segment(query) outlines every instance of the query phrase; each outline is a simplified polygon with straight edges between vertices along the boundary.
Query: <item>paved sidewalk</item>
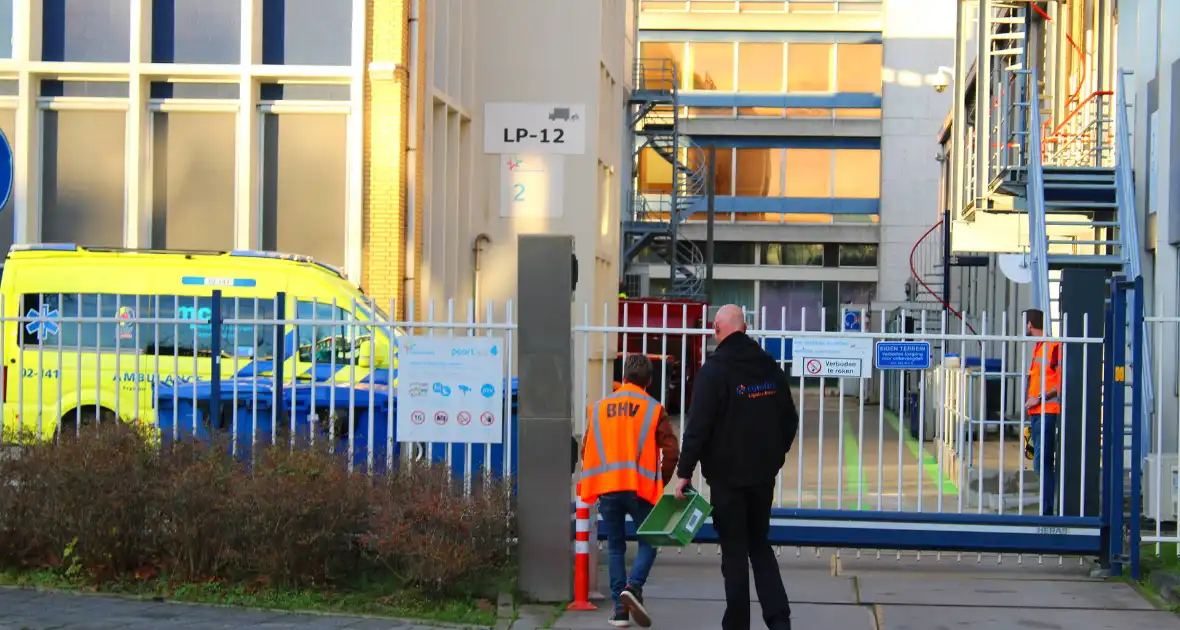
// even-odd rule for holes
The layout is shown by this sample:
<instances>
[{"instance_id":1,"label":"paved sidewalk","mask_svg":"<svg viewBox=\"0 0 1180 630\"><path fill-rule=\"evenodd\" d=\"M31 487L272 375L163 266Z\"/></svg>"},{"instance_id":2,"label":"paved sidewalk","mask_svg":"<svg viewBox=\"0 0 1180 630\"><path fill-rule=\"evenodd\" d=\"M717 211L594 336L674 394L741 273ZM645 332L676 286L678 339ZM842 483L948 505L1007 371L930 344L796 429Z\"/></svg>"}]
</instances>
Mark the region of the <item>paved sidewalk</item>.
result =
<instances>
[{"instance_id":1,"label":"paved sidewalk","mask_svg":"<svg viewBox=\"0 0 1180 630\"><path fill-rule=\"evenodd\" d=\"M829 553L816 558L813 550L796 559L794 549L784 549L780 561L792 605L794 630L948 630L966 627L975 630L1180 630L1180 616L1158 610L1125 583L1090 579L1076 559L1066 561L1059 567L1055 558L1038 565L1037 557L1025 557L1019 566L1015 556L1006 556L999 566L994 555L976 564L976 554L964 554L960 563L954 554L944 554L938 563L933 554L924 554L919 562L911 554L898 562L895 553L862 553L860 560L846 551L834 576ZM681 630L718 629L724 608L724 595L716 547L706 545L699 556L694 549L661 553L644 594L655 627ZM596 630L605 628L610 605L599 601L600 611L580 613L567 612L552 626L557 630ZM752 603L752 630L764 628L757 602ZM604 592L608 590L604 569L599 582Z\"/></svg>"},{"instance_id":2,"label":"paved sidewalk","mask_svg":"<svg viewBox=\"0 0 1180 630\"><path fill-rule=\"evenodd\" d=\"M134 600L121 598L35 591L26 589L0 588L0 630L212 630L216 629L269 630L393 630L440 630L435 627L394 620L339 616L303 615L232 608Z\"/></svg>"}]
</instances>

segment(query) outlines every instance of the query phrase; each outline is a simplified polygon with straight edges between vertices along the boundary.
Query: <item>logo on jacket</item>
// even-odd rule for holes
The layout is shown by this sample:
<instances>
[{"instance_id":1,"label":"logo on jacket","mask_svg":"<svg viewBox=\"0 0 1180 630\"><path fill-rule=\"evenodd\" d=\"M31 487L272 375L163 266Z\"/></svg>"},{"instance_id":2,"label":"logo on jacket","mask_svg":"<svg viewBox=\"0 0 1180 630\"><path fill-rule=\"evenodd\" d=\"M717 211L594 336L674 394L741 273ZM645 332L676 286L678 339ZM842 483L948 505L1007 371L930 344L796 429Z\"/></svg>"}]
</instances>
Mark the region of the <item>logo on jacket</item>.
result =
<instances>
[{"instance_id":1,"label":"logo on jacket","mask_svg":"<svg viewBox=\"0 0 1180 630\"><path fill-rule=\"evenodd\" d=\"M736 393L739 397L752 398L757 398L775 394L777 391L777 385L772 381L766 381L761 383L752 385L743 384L739 384L736 389Z\"/></svg>"}]
</instances>

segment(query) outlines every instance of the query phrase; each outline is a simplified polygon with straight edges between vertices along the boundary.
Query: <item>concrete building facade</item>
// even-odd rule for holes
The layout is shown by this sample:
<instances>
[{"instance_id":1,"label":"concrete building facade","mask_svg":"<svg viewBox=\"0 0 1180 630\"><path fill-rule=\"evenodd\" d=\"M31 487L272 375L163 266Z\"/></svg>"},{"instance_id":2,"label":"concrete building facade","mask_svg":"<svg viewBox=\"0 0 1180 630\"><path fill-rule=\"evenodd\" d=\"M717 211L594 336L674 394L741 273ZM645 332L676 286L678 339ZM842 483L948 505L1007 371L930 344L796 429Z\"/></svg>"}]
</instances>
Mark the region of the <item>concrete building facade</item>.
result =
<instances>
[{"instance_id":1,"label":"concrete building facade","mask_svg":"<svg viewBox=\"0 0 1180 630\"><path fill-rule=\"evenodd\" d=\"M495 300L503 318L503 303L515 295L515 238L521 232L573 233L581 263L578 301L609 300L617 280L619 189L629 170L621 119L633 47L634 3L628 0L122 0L0 0L0 55L0 126L14 148L14 189L0 233L0 247L27 242L72 242L92 246L165 249L263 249L305 254L341 268L378 301L397 300L399 313L413 299L423 315L431 299L445 318L446 300L455 299L455 318L467 318L467 300ZM549 158L552 195L545 219L515 215L503 208L501 155L484 155L482 122L486 102L582 103L587 113L584 153ZM472 317L486 318L482 305Z\"/></svg>"},{"instance_id":2,"label":"concrete building facade","mask_svg":"<svg viewBox=\"0 0 1180 630\"><path fill-rule=\"evenodd\" d=\"M937 145L930 139L942 123L950 97L930 89L940 65L953 62L955 11L912 0L818 2L753 0L644 2L640 2L640 59L668 58L680 68L681 130L697 148L716 150L715 295L709 296L714 303L735 302L767 314L767 325L817 329L820 309L827 309L830 328L843 304L887 306L906 301L910 250L921 235L939 219ZM636 193L655 198L671 186L671 167L647 147L638 156ZM646 278L647 294L658 295L667 288L668 264L646 251L631 264L631 272ZM680 233L703 250L705 238L703 203L697 206ZM801 309L813 313L802 322Z\"/></svg>"}]
</instances>

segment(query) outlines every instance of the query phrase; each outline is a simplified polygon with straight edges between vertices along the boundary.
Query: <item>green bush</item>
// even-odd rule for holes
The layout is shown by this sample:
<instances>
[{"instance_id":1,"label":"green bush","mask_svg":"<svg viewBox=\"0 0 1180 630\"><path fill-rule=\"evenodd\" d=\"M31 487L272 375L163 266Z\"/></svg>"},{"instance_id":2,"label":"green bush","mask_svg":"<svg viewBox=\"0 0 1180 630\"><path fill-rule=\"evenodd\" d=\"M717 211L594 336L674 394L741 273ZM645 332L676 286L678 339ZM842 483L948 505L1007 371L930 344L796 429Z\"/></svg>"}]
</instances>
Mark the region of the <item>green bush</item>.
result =
<instances>
[{"instance_id":1,"label":"green bush","mask_svg":"<svg viewBox=\"0 0 1180 630\"><path fill-rule=\"evenodd\" d=\"M233 458L224 442L212 444L182 441L161 448L127 425L111 423L89 429L82 437L26 446L20 456L0 460L0 568L57 571L68 577L97 584L163 577L178 583L217 581L302 588L313 586L345 587L355 581L395 576L400 583L429 595L457 595L489 577L502 576L510 557L513 528L511 497L507 484L479 479L467 490L442 466L418 465L394 474L372 477L348 472L346 459L325 449L282 445L257 449L252 465Z\"/></svg>"}]
</instances>

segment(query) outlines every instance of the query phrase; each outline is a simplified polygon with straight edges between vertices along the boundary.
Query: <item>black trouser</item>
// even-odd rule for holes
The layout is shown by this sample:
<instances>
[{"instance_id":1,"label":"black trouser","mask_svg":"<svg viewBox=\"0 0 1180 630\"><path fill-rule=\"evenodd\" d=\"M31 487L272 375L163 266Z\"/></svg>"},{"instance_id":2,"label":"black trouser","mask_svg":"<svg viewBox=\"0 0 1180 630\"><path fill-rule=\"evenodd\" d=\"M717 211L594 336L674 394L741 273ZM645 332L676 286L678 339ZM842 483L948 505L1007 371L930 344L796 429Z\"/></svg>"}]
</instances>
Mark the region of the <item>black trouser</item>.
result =
<instances>
[{"instance_id":1,"label":"black trouser","mask_svg":"<svg viewBox=\"0 0 1180 630\"><path fill-rule=\"evenodd\" d=\"M726 600L726 609L722 622L722 630L750 630L750 594L749 573L752 565L756 590L766 626L772 630L788 627L790 616L790 608L777 561L768 539L771 509L775 484L771 483L739 488L711 487L712 513L713 523L720 540Z\"/></svg>"}]
</instances>

